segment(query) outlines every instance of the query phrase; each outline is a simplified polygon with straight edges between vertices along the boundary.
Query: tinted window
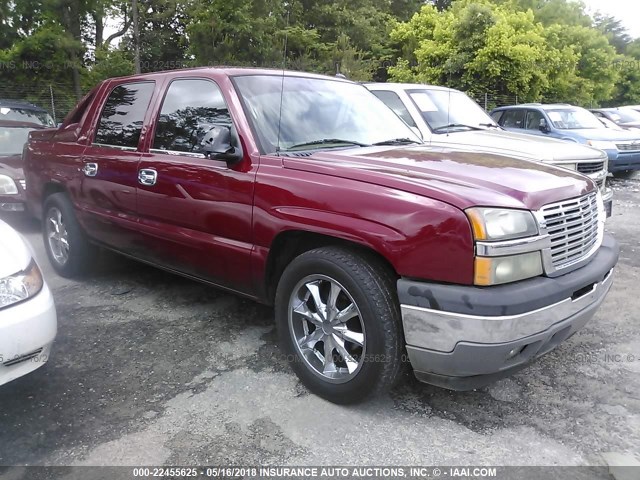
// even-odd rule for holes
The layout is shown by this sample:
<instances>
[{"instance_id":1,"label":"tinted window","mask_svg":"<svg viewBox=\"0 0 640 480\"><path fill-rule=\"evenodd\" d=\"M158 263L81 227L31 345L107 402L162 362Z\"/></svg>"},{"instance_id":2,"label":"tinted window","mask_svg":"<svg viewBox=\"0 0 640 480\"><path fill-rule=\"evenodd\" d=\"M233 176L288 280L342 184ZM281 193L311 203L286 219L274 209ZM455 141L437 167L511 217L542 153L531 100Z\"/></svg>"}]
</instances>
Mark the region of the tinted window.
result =
<instances>
[{"instance_id":1,"label":"tinted window","mask_svg":"<svg viewBox=\"0 0 640 480\"><path fill-rule=\"evenodd\" d=\"M539 130L540 126L540 123L544 118L541 112L533 110L528 110L526 118L526 123L525 128L529 130Z\"/></svg>"},{"instance_id":2,"label":"tinted window","mask_svg":"<svg viewBox=\"0 0 640 480\"><path fill-rule=\"evenodd\" d=\"M231 118L222 94L217 85L211 81L199 79L177 80L171 83L164 100L157 124L153 148L163 150L198 153L201 140L208 130L215 126L224 125L231 125Z\"/></svg>"},{"instance_id":3,"label":"tinted window","mask_svg":"<svg viewBox=\"0 0 640 480\"><path fill-rule=\"evenodd\" d=\"M145 114L149 104L154 88L154 83L150 82L119 85L114 88L107 99L101 115L94 143L117 146L137 148Z\"/></svg>"},{"instance_id":4,"label":"tinted window","mask_svg":"<svg viewBox=\"0 0 640 480\"><path fill-rule=\"evenodd\" d=\"M506 128L523 128L524 122L525 110L517 109L509 110L505 112L501 120L501 125Z\"/></svg>"},{"instance_id":5,"label":"tinted window","mask_svg":"<svg viewBox=\"0 0 640 480\"><path fill-rule=\"evenodd\" d=\"M410 126L417 127L413 119L408 111L406 107L400 98L395 92L389 91L371 91L389 107L406 123Z\"/></svg>"}]
</instances>

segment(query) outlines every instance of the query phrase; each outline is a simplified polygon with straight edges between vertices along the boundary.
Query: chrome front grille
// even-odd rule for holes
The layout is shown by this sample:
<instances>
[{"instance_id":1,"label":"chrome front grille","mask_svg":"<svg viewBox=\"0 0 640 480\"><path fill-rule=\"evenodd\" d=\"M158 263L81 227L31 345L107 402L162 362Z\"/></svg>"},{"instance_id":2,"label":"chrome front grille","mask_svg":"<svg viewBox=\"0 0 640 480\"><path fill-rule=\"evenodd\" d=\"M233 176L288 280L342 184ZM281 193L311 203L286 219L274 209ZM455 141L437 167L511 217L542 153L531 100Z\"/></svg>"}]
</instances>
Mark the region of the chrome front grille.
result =
<instances>
[{"instance_id":1,"label":"chrome front grille","mask_svg":"<svg viewBox=\"0 0 640 480\"><path fill-rule=\"evenodd\" d=\"M577 172L584 174L588 174L600 172L604 170L605 166L605 162L598 162L594 163L577 163Z\"/></svg>"},{"instance_id":2,"label":"chrome front grille","mask_svg":"<svg viewBox=\"0 0 640 480\"><path fill-rule=\"evenodd\" d=\"M628 142L616 144L617 147L619 151L640 151L640 141L635 141L637 142Z\"/></svg>"},{"instance_id":3,"label":"chrome front grille","mask_svg":"<svg viewBox=\"0 0 640 480\"><path fill-rule=\"evenodd\" d=\"M542 207L541 212L551 243L550 252L550 258L552 265L556 271L569 267L589 257L597 246L598 242L601 241L597 198L596 194L592 193L583 197L560 202Z\"/></svg>"}]
</instances>

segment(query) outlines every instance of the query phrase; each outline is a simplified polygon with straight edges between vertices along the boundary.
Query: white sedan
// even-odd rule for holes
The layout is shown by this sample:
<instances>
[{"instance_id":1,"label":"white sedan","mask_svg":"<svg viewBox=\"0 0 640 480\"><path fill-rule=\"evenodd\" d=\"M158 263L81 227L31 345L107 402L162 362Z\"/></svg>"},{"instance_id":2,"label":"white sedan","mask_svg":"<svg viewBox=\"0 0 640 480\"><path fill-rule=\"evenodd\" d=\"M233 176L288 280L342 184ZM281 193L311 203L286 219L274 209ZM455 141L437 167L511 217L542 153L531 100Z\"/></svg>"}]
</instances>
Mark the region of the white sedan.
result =
<instances>
[{"instance_id":1,"label":"white sedan","mask_svg":"<svg viewBox=\"0 0 640 480\"><path fill-rule=\"evenodd\" d=\"M0 219L0 386L35 370L44 364L48 360L52 344L57 332L57 316L51 293L34 258L33 252L22 236Z\"/></svg>"}]
</instances>

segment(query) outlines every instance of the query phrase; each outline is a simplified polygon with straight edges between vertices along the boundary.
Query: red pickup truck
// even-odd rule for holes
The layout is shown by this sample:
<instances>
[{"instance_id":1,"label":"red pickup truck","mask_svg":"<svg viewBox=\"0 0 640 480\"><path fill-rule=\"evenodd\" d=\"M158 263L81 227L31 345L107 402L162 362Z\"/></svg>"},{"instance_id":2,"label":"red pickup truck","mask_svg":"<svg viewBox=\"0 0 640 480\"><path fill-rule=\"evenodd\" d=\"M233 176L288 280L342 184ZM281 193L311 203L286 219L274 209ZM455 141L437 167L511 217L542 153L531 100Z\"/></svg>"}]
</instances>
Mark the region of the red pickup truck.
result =
<instances>
[{"instance_id":1,"label":"red pickup truck","mask_svg":"<svg viewBox=\"0 0 640 480\"><path fill-rule=\"evenodd\" d=\"M408 360L419 380L454 389L473 389L521 368L571 336L591 318L609 290L619 251L615 240L604 232L605 212L599 190L590 179L575 172L498 155L424 146L398 117L363 86L339 79L303 73L250 69L213 69L209 68L148 74L107 80L98 86L71 112L59 128L32 132L24 154L29 210L42 219L44 241L51 263L62 276L85 274L94 259L96 247L102 247L274 306L283 352L304 384L316 393L336 403L354 402L391 387Z\"/></svg>"}]
</instances>

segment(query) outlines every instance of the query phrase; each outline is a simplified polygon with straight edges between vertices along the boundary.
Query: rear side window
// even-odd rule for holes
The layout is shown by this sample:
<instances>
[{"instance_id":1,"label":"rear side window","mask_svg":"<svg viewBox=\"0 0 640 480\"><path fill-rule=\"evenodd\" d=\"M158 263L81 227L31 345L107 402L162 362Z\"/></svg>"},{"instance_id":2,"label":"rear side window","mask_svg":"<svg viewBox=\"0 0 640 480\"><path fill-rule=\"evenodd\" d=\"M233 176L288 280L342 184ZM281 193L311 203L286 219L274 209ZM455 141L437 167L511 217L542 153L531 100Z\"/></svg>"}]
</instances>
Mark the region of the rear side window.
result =
<instances>
[{"instance_id":1,"label":"rear side window","mask_svg":"<svg viewBox=\"0 0 640 480\"><path fill-rule=\"evenodd\" d=\"M154 82L145 82L143 83L130 83L117 86L111 91L101 114L95 139L95 143L105 145L137 149L145 115L151 99L154 88Z\"/></svg>"},{"instance_id":2,"label":"rear side window","mask_svg":"<svg viewBox=\"0 0 640 480\"><path fill-rule=\"evenodd\" d=\"M229 111L219 87L213 81L202 79L185 79L173 81L170 85L163 103L156 127L153 150L195 153L200 153L200 143L205 135L212 127L221 125L230 126L231 122Z\"/></svg>"},{"instance_id":3,"label":"rear side window","mask_svg":"<svg viewBox=\"0 0 640 480\"><path fill-rule=\"evenodd\" d=\"M506 128L523 128L524 124L525 110L517 109L506 111L501 119L500 125Z\"/></svg>"},{"instance_id":4,"label":"rear side window","mask_svg":"<svg viewBox=\"0 0 640 480\"><path fill-rule=\"evenodd\" d=\"M371 91L390 108L407 124L412 127L417 127L414 121L406 107L400 98L395 92L379 90L380 91Z\"/></svg>"}]
</instances>

